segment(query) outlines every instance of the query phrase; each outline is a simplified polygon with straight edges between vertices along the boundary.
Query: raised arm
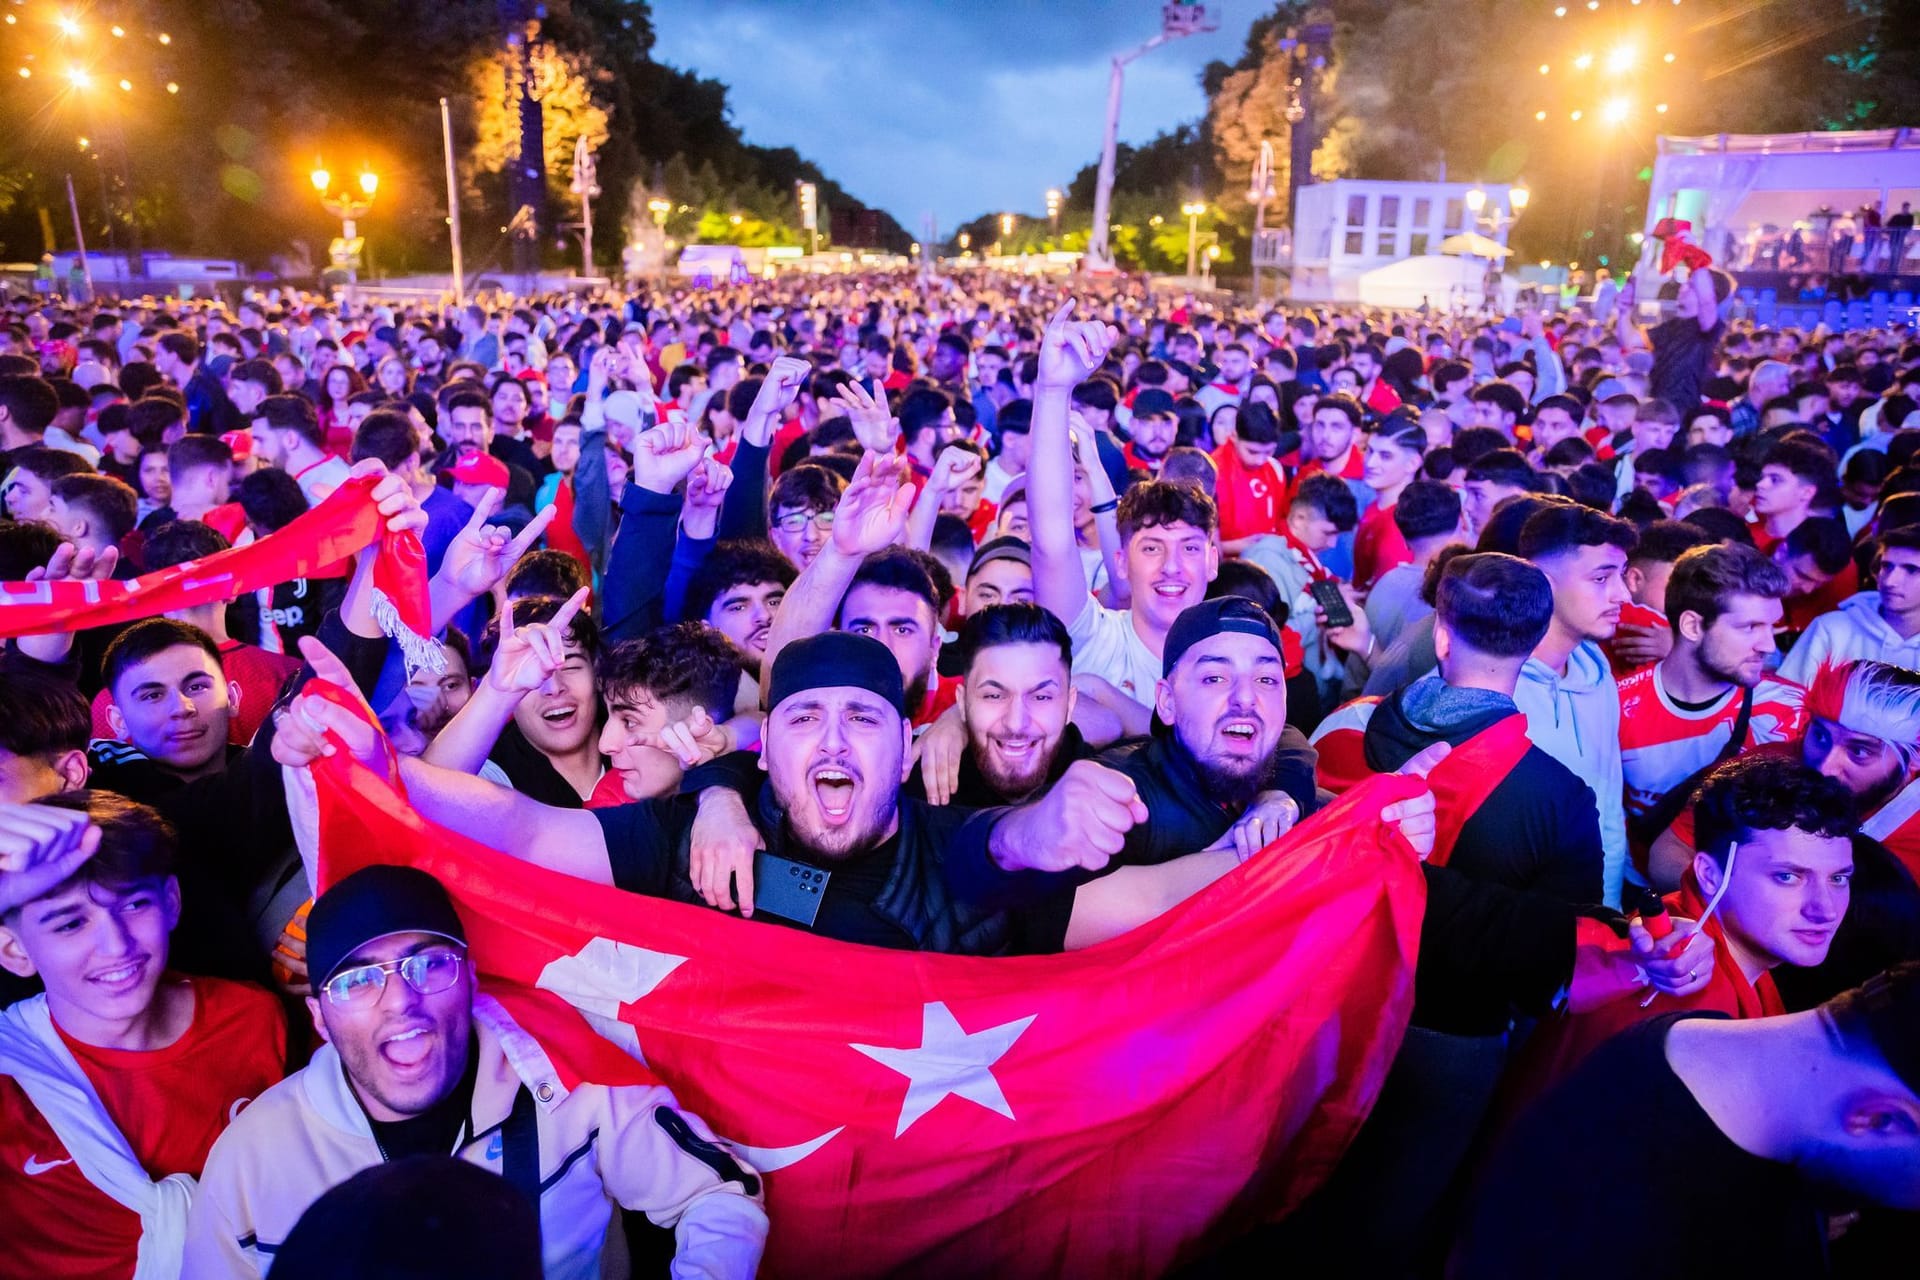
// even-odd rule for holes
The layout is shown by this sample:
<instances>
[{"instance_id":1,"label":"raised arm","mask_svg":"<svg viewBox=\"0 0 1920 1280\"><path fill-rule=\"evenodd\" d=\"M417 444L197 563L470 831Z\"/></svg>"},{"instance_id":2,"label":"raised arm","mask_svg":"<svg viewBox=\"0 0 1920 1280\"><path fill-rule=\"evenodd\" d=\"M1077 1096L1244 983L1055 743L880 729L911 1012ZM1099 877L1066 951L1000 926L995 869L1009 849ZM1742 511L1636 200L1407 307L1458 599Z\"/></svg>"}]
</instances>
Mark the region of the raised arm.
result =
<instances>
[{"instance_id":1,"label":"raised arm","mask_svg":"<svg viewBox=\"0 0 1920 1280\"><path fill-rule=\"evenodd\" d=\"M492 663L466 703L432 740L421 758L439 767L477 775L524 697L548 683L565 663L565 634L587 599L590 589L582 588L558 611L550 623L518 626L513 621L513 604L510 600L500 616L500 640Z\"/></svg>"},{"instance_id":2,"label":"raised arm","mask_svg":"<svg viewBox=\"0 0 1920 1280\"><path fill-rule=\"evenodd\" d=\"M924 551L930 548L935 524L944 498L978 474L982 466L980 458L968 450L950 446L942 451L927 482L922 488L914 503L906 525L905 542L911 548Z\"/></svg>"},{"instance_id":3,"label":"raised arm","mask_svg":"<svg viewBox=\"0 0 1920 1280\"><path fill-rule=\"evenodd\" d=\"M1648 343L1643 332L1634 320L1637 292L1637 279L1630 272L1622 285L1616 303L1614 326L1616 340L1624 351L1647 348Z\"/></svg>"},{"instance_id":4,"label":"raised arm","mask_svg":"<svg viewBox=\"0 0 1920 1280\"><path fill-rule=\"evenodd\" d=\"M782 648L792 641L831 629L841 601L865 557L898 542L905 528L913 493L907 461L902 456L867 453L862 456L854 477L837 503L832 535L812 564L805 568L787 592L772 621L761 676L762 688L769 687L773 662Z\"/></svg>"},{"instance_id":5,"label":"raised arm","mask_svg":"<svg viewBox=\"0 0 1920 1280\"><path fill-rule=\"evenodd\" d=\"M1708 267L1693 267L1690 271L1685 287L1693 291L1696 301L1696 320L1703 332L1711 332L1719 320L1719 301L1714 287L1712 270Z\"/></svg>"},{"instance_id":6,"label":"raised arm","mask_svg":"<svg viewBox=\"0 0 1920 1280\"><path fill-rule=\"evenodd\" d=\"M812 368L807 361L793 357L778 357L770 368L740 428L733 465L736 479L723 503L718 536L730 538L763 536L767 533L765 504L772 438L786 409L791 405Z\"/></svg>"},{"instance_id":7,"label":"raised arm","mask_svg":"<svg viewBox=\"0 0 1920 1280\"><path fill-rule=\"evenodd\" d=\"M1117 338L1116 331L1101 323L1076 323L1070 319L1075 305L1071 298L1060 306L1047 325L1039 358L1030 439L1028 494L1036 602L1070 625L1087 605L1089 586L1077 548L1073 519L1073 458L1069 422L1072 388L1099 366Z\"/></svg>"},{"instance_id":8,"label":"raised arm","mask_svg":"<svg viewBox=\"0 0 1920 1280\"><path fill-rule=\"evenodd\" d=\"M608 638L615 642L636 636L661 622L667 575L683 501L680 484L702 463L706 441L692 425L670 423L651 428L636 438L633 450L633 470L622 503L624 518L613 540L602 585L603 616Z\"/></svg>"},{"instance_id":9,"label":"raised arm","mask_svg":"<svg viewBox=\"0 0 1920 1280\"><path fill-rule=\"evenodd\" d=\"M505 527L485 523L500 502L503 490L489 489L466 525L450 544L438 571L430 581L431 623L436 635L462 610L502 581L519 557L536 544L556 513L552 505L545 506L517 536Z\"/></svg>"}]
</instances>

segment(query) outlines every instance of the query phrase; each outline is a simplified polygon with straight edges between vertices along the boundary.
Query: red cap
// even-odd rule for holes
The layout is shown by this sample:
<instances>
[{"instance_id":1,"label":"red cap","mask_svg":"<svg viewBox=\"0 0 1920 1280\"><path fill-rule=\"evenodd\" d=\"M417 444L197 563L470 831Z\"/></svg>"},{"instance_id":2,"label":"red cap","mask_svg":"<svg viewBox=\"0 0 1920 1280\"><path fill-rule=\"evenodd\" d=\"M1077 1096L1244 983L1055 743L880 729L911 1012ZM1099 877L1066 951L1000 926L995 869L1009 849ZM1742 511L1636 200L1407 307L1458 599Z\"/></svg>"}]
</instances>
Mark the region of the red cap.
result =
<instances>
[{"instance_id":1,"label":"red cap","mask_svg":"<svg viewBox=\"0 0 1920 1280\"><path fill-rule=\"evenodd\" d=\"M545 384L547 379L543 371L527 367L515 375L516 379L523 382L537 382Z\"/></svg>"},{"instance_id":2,"label":"red cap","mask_svg":"<svg viewBox=\"0 0 1920 1280\"><path fill-rule=\"evenodd\" d=\"M249 430L241 430L224 433L220 439L231 448L233 456L236 460L245 459L252 456L254 449L254 440Z\"/></svg>"},{"instance_id":3,"label":"red cap","mask_svg":"<svg viewBox=\"0 0 1920 1280\"><path fill-rule=\"evenodd\" d=\"M509 471L505 463L487 453L473 452L461 456L450 469L449 473L455 482L460 483L496 487L504 489L509 486Z\"/></svg>"}]
</instances>

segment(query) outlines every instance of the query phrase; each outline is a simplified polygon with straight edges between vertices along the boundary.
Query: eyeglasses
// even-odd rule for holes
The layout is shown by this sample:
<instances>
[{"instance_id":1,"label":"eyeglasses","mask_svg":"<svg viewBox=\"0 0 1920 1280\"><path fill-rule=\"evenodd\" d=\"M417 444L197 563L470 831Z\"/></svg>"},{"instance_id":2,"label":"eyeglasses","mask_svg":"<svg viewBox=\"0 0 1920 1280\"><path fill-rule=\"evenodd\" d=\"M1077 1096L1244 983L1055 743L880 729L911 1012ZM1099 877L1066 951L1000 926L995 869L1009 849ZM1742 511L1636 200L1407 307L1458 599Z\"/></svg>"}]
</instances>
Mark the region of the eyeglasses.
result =
<instances>
[{"instance_id":1,"label":"eyeglasses","mask_svg":"<svg viewBox=\"0 0 1920 1280\"><path fill-rule=\"evenodd\" d=\"M386 989L389 973L397 972L412 989L424 996L448 990L457 980L466 958L461 953L445 948L435 948L391 961L359 966L339 972L326 982L324 989L329 1002L343 1008L367 1008L377 1003Z\"/></svg>"},{"instance_id":2,"label":"eyeglasses","mask_svg":"<svg viewBox=\"0 0 1920 1280\"><path fill-rule=\"evenodd\" d=\"M778 517L772 522L782 531L792 534L800 533L810 523L823 532L830 531L834 524L835 512L830 509L817 512L794 511Z\"/></svg>"}]
</instances>

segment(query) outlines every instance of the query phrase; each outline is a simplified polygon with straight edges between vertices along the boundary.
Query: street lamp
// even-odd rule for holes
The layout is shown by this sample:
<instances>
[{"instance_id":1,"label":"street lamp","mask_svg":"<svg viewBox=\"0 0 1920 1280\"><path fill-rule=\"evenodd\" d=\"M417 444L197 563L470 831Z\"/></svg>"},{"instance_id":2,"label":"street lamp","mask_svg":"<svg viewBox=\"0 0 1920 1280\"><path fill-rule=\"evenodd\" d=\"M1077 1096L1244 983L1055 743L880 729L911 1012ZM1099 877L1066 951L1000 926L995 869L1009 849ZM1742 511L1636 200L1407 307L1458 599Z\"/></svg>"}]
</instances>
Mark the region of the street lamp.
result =
<instances>
[{"instance_id":1,"label":"street lamp","mask_svg":"<svg viewBox=\"0 0 1920 1280\"><path fill-rule=\"evenodd\" d=\"M1046 193L1046 205L1052 234L1057 237L1059 230L1059 221L1064 199L1063 194L1059 189L1049 189Z\"/></svg>"},{"instance_id":2,"label":"street lamp","mask_svg":"<svg viewBox=\"0 0 1920 1280\"><path fill-rule=\"evenodd\" d=\"M656 197L647 201L647 207L654 220L657 227L663 229L673 206L669 200L660 197Z\"/></svg>"},{"instance_id":3,"label":"street lamp","mask_svg":"<svg viewBox=\"0 0 1920 1280\"><path fill-rule=\"evenodd\" d=\"M1004 212L1000 217L999 221L1001 234L1003 238L1011 236L1014 225L1014 215Z\"/></svg>"},{"instance_id":4,"label":"street lamp","mask_svg":"<svg viewBox=\"0 0 1920 1280\"><path fill-rule=\"evenodd\" d=\"M1487 193L1482 189L1476 186L1464 194L1464 201L1468 209L1476 215L1480 214L1484 208L1487 200Z\"/></svg>"},{"instance_id":5,"label":"street lamp","mask_svg":"<svg viewBox=\"0 0 1920 1280\"><path fill-rule=\"evenodd\" d=\"M962 231L957 234L957 243L958 247L964 255L970 248L971 240L970 232Z\"/></svg>"},{"instance_id":6,"label":"street lamp","mask_svg":"<svg viewBox=\"0 0 1920 1280\"><path fill-rule=\"evenodd\" d=\"M341 220L341 234L329 247L330 266L334 269L348 272L350 276L360 265L364 242L357 234L357 221L370 211L379 185L379 176L368 168L357 174L356 189L344 186L335 189L334 174L318 161L308 177L326 211Z\"/></svg>"},{"instance_id":7,"label":"street lamp","mask_svg":"<svg viewBox=\"0 0 1920 1280\"><path fill-rule=\"evenodd\" d=\"M1181 205L1181 211L1189 220L1188 253L1186 276L1190 282L1196 277L1198 268L1197 257L1197 219L1208 210L1205 202L1191 201Z\"/></svg>"}]
</instances>

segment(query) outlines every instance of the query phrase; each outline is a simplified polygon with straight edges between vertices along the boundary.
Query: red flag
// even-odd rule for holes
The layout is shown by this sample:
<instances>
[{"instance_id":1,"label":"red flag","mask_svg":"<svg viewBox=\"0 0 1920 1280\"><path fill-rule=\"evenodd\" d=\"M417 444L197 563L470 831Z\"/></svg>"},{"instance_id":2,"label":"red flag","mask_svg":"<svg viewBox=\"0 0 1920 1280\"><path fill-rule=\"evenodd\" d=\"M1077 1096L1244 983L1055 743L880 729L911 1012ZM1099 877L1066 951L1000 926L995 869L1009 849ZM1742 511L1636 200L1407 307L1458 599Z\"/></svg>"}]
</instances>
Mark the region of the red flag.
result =
<instances>
[{"instance_id":1,"label":"red flag","mask_svg":"<svg viewBox=\"0 0 1920 1280\"><path fill-rule=\"evenodd\" d=\"M431 634L425 552L414 532L388 533L371 494L380 476L358 476L343 483L325 501L272 534L245 545L124 581L0 582L0 639L120 624L200 604L223 600L296 578L316 576L321 569L380 541L374 573L381 627L406 648L409 662L418 667L429 650L420 638Z\"/></svg>"},{"instance_id":2,"label":"red flag","mask_svg":"<svg viewBox=\"0 0 1920 1280\"><path fill-rule=\"evenodd\" d=\"M439 877L455 898L488 988L531 1024L566 1081L636 1079L632 1066L542 1002L542 991L563 995L606 1035L624 1043L765 1174L773 1226L766 1266L770 1275L1148 1276L1196 1258L1210 1240L1296 1205L1334 1166L1373 1102L1407 1023L1425 889L1417 861L1377 816L1384 804L1419 791L1419 781L1387 776L1365 783L1270 850L1149 924L1099 947L1064 955L990 959L872 949L576 881L490 851L424 821L392 783L341 753L317 762L323 884L369 861L407 861Z\"/></svg>"}]
</instances>

